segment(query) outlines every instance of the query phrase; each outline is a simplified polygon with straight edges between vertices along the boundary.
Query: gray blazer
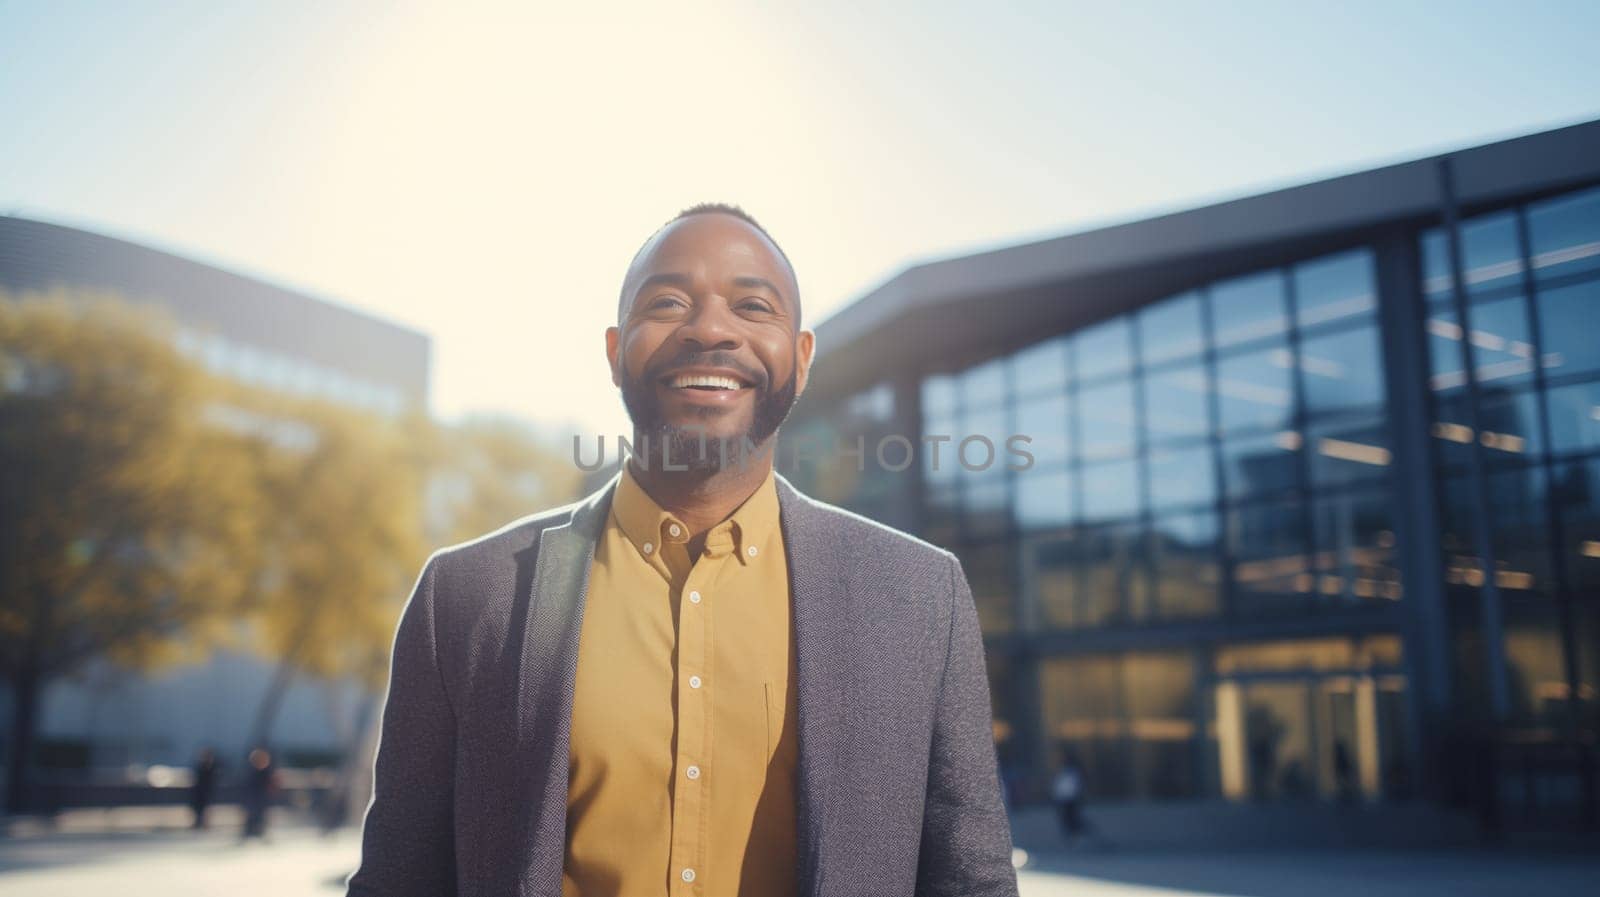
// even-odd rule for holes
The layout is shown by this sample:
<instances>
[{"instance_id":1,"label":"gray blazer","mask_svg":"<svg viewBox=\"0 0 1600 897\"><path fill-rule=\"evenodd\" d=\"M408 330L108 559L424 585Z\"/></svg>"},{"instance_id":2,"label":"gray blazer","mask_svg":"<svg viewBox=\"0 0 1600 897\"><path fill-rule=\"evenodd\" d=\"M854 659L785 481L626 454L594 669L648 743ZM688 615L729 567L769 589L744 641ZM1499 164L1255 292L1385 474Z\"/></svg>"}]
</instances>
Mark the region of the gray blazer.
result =
<instances>
[{"instance_id":1,"label":"gray blazer","mask_svg":"<svg viewBox=\"0 0 1600 897\"><path fill-rule=\"evenodd\" d=\"M790 571L798 676L797 893L803 897L907 897L1017 895L1009 828L998 781L984 653L972 593L954 554L803 494L777 477L783 539ZM560 897L565 846L571 701L588 572L617 478L579 502L515 521L481 538L435 552L424 566L398 624L359 867L347 880L347 897Z\"/></svg>"}]
</instances>

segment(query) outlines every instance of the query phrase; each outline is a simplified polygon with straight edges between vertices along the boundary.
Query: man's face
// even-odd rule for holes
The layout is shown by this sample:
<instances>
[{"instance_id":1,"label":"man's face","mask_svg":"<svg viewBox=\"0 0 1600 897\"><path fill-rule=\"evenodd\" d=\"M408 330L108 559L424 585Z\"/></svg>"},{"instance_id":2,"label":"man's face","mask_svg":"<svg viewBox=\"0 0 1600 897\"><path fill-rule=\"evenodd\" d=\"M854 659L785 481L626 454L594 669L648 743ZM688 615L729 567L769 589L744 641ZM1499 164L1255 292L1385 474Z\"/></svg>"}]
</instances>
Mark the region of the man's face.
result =
<instances>
[{"instance_id":1,"label":"man's face","mask_svg":"<svg viewBox=\"0 0 1600 897\"><path fill-rule=\"evenodd\" d=\"M649 437L650 464L659 463L661 438L668 439L671 463L712 471L720 466L719 440L726 441L729 461L739 458L743 438L758 446L771 437L806 384L814 341L813 333L799 330L798 288L791 271L777 250L758 230L733 215L703 212L671 223L648 243L626 277L617 327L607 328L606 343L614 383L619 386L638 437ZM706 458L700 459L700 439L706 440Z\"/></svg>"}]
</instances>

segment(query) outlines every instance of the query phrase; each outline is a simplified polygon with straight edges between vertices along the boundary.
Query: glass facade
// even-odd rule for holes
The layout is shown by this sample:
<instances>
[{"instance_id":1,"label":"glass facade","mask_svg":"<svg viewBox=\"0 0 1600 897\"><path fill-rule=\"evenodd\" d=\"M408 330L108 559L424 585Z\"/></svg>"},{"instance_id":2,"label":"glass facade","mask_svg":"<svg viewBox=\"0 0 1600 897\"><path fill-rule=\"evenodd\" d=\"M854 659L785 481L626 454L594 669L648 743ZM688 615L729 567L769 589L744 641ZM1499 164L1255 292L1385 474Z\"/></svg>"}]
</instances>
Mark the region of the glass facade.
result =
<instances>
[{"instance_id":1,"label":"glass facade","mask_svg":"<svg viewBox=\"0 0 1600 897\"><path fill-rule=\"evenodd\" d=\"M920 386L925 436L949 437L923 441L922 475L929 513L925 535L970 553L1010 545L1019 577L1036 587L1001 596L983 614L991 632L1083 628L1177 619L1309 613L1399 599L1402 586L1392 560L1395 539L1382 496L1390 466L1372 254L1361 249L1215 283L953 373L930 375ZM1026 470L968 468L985 457L976 435L1000 446L1019 436L1029 455Z\"/></svg>"},{"instance_id":2,"label":"glass facade","mask_svg":"<svg viewBox=\"0 0 1600 897\"><path fill-rule=\"evenodd\" d=\"M1544 815L1593 806L1600 630L1600 189L1594 188L1467 217L1454 231L1437 226L1212 281L963 367L931 366L893 391L920 424L909 490L918 535L957 551L970 577L989 646L1002 759L1041 783L1066 753L1083 765L1092 795L1106 799L1377 800L1412 796L1419 787L1418 705L1408 668L1415 590L1426 565L1402 564L1408 545L1396 495L1430 482L1440 530L1410 544L1438 545L1441 555L1425 591L1443 598L1452 700L1459 707L1491 707L1497 684L1484 626L1498 627L1505 708L1493 718L1504 753L1518 758L1501 791ZM872 515L875 492L844 489L823 496ZM1428 413L1394 412L1398 384L1415 384ZM851 422L860 417L835 409L821 416ZM1013 709L1038 707L1030 726ZM1500 611L1485 617L1486 587Z\"/></svg>"},{"instance_id":3,"label":"glass facade","mask_svg":"<svg viewBox=\"0 0 1600 897\"><path fill-rule=\"evenodd\" d=\"M1592 812L1595 744L1600 718L1594 678L1600 554L1600 448L1593 436L1600 421L1600 189L1592 189L1462 220L1453 255L1449 229L1435 228L1421 235L1419 248L1435 413L1432 428L1435 473L1445 509L1440 565L1447 592L1464 714L1495 719L1505 760L1498 783L1508 814L1558 816ZM1503 663L1498 669L1489 649L1496 626Z\"/></svg>"}]
</instances>

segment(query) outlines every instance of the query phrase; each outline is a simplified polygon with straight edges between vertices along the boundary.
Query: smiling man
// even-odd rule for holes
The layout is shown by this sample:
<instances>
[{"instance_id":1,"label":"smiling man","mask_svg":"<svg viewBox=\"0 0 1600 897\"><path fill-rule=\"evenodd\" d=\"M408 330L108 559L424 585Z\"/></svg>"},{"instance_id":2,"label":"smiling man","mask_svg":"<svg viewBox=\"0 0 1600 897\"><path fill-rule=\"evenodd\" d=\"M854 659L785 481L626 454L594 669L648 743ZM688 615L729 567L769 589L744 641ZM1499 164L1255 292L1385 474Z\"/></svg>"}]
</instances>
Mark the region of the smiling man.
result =
<instances>
[{"instance_id":1,"label":"smiling man","mask_svg":"<svg viewBox=\"0 0 1600 897\"><path fill-rule=\"evenodd\" d=\"M606 355L634 427L635 454L603 488L571 505L524 518L469 543L439 550L425 564L398 626L360 866L347 883L351 897L461 895L465 897L776 897L836 895L1016 895L1010 836L997 777L983 648L972 593L951 553L800 493L773 469L778 429L808 380L815 336L802 328L797 278L784 252L750 216L733 206L701 205L682 212L645 242L625 275L616 325L606 331Z\"/></svg>"}]
</instances>

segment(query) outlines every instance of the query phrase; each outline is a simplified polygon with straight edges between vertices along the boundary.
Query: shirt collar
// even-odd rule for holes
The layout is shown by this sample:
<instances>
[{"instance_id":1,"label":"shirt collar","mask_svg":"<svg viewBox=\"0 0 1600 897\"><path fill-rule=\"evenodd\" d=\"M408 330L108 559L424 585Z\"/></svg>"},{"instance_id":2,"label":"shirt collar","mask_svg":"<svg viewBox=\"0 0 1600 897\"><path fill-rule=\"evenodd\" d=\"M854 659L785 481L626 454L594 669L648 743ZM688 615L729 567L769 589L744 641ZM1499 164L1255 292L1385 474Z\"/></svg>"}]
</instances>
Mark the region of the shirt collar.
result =
<instances>
[{"instance_id":1,"label":"shirt collar","mask_svg":"<svg viewBox=\"0 0 1600 897\"><path fill-rule=\"evenodd\" d=\"M612 502L612 514L628 540L641 555L654 566L667 564L662 553L674 554L685 551L690 534L682 520L659 506L632 475L631 466L625 463ZM717 557L730 552L744 565L759 560L759 553L767 548L771 536L777 532L780 518L774 471L770 469L762 483L729 517L708 531L705 542L705 556Z\"/></svg>"}]
</instances>

